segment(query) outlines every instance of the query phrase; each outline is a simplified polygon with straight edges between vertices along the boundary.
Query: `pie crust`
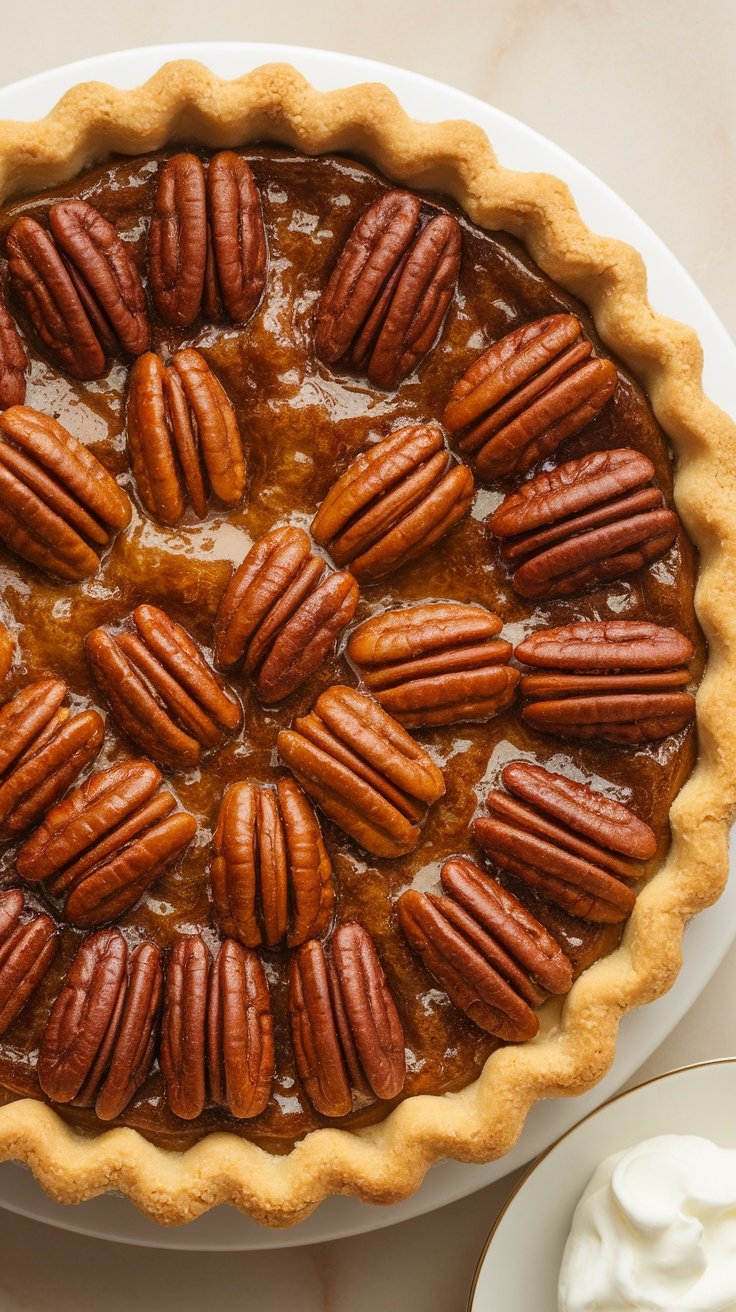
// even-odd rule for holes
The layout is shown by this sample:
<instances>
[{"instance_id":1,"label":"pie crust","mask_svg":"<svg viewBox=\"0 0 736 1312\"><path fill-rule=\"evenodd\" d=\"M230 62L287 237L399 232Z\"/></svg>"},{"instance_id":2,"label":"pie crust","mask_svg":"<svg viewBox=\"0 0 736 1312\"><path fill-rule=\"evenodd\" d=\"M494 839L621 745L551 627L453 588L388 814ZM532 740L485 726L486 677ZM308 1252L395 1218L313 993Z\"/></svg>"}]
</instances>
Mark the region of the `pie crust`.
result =
<instances>
[{"instance_id":1,"label":"pie crust","mask_svg":"<svg viewBox=\"0 0 736 1312\"><path fill-rule=\"evenodd\" d=\"M736 426L701 391L702 347L693 331L654 312L647 301L645 267L639 254L626 244L594 234L585 226L565 185L553 176L504 170L481 129L467 121L422 124L409 118L388 88L372 83L321 94L290 66L270 64L234 81L222 81L196 62L170 63L141 88L124 92L96 82L77 86L40 123L0 123L0 198L60 183L109 153L140 154L183 139L216 148L266 139L307 153L358 152L390 178L417 189L448 193L481 227L505 230L521 240L543 271L586 303L607 346L629 366L644 387L677 455L676 507L701 559L695 606L710 648L707 670L697 696L699 762L671 808L672 845L666 863L641 892L619 948L583 973L557 1011L547 1005L537 1039L493 1052L478 1079L459 1093L408 1098L381 1123L359 1130L319 1128L281 1157L228 1133L213 1134L182 1153L158 1148L128 1127L88 1136L70 1127L49 1106L24 1098L0 1107L0 1158L24 1161L54 1200L73 1204L114 1188L160 1224L183 1223L226 1201L265 1224L282 1227L303 1219L333 1192L385 1204L406 1198L419 1186L428 1167L442 1157L480 1163L506 1154L519 1136L526 1114L537 1098L578 1094L599 1081L613 1060L619 1021L626 1012L663 994L680 969L682 933L689 918L717 899L726 882L728 826L736 810L736 732L722 709L736 705L736 615L731 598L736 566Z\"/></svg>"}]
</instances>

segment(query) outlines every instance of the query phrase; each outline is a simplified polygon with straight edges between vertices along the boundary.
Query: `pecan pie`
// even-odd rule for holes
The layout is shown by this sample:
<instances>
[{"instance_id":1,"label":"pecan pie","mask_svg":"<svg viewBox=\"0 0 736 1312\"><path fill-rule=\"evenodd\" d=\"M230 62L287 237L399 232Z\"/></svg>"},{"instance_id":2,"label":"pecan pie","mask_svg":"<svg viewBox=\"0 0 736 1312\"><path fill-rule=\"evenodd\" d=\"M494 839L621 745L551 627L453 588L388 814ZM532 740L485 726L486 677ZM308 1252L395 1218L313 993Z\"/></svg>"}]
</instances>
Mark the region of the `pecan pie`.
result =
<instances>
[{"instance_id":1,"label":"pecan pie","mask_svg":"<svg viewBox=\"0 0 736 1312\"><path fill-rule=\"evenodd\" d=\"M535 1097L588 1088L611 1063L619 1017L672 982L686 918L717 896L725 876L725 835L736 792L731 586L736 558L736 443L731 423L702 397L695 338L649 311L636 255L585 230L563 188L499 169L483 135L468 125L413 125L380 87L319 96L290 69L263 70L229 85L182 63L135 92L119 92L77 89L43 127L1 127L0 274L0 1082L0 1155L23 1157L57 1198L76 1201L113 1186L161 1221L182 1221L225 1199L273 1225L299 1220L332 1189L386 1202L407 1195L438 1156L486 1160L511 1146Z\"/></svg>"}]
</instances>

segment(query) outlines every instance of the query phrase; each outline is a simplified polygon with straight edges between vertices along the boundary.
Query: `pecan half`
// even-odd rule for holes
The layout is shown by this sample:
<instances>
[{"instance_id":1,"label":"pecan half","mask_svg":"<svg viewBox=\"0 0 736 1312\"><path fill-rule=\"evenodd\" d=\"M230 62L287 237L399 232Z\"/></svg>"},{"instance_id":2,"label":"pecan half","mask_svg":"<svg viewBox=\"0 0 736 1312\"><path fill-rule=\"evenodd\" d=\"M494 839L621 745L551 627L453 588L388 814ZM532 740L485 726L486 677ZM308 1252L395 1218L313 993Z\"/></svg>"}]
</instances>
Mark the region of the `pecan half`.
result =
<instances>
[{"instance_id":1,"label":"pecan half","mask_svg":"<svg viewBox=\"0 0 736 1312\"><path fill-rule=\"evenodd\" d=\"M207 1062L210 1094L213 1102L225 1108L238 1119L254 1118L264 1110L269 1100L275 1064L273 1024L267 980L263 966L256 953L245 949L233 940L227 940L222 945L211 970L207 1013Z\"/></svg>"},{"instance_id":2,"label":"pecan half","mask_svg":"<svg viewBox=\"0 0 736 1312\"><path fill-rule=\"evenodd\" d=\"M347 687L335 686L320 695L310 715L296 719L293 729L279 732L278 747L282 758L308 794L326 814L365 849L378 856L396 857L414 850L420 838L420 825L429 806L445 793L444 775L427 754L390 715L365 695Z\"/></svg>"},{"instance_id":3,"label":"pecan half","mask_svg":"<svg viewBox=\"0 0 736 1312\"><path fill-rule=\"evenodd\" d=\"M490 532L503 539L502 558L513 570L513 585L519 594L529 599L568 595L620 577L654 562L672 546L680 529L677 515L665 507L662 493L650 483L655 469L650 459L636 450L625 448L592 453L537 476L506 497L487 522Z\"/></svg>"},{"instance_id":4,"label":"pecan half","mask_svg":"<svg viewBox=\"0 0 736 1312\"><path fill-rule=\"evenodd\" d=\"M103 628L92 630L85 639L85 650L95 679L108 701L117 719L133 742L157 761L176 767L191 767L199 761L203 750L220 746L226 734L235 732L242 722L242 710L236 696L219 682L189 634L156 606L142 604L131 614L132 629L113 634Z\"/></svg>"},{"instance_id":5,"label":"pecan half","mask_svg":"<svg viewBox=\"0 0 736 1312\"><path fill-rule=\"evenodd\" d=\"M512 873L525 884L577 917L597 923L617 923L628 917L636 899L627 881L637 880L642 874L640 863L655 855L657 843L653 830L627 807L585 785L526 762L512 762L501 771L501 780L508 793L495 789L485 799L490 815L475 819L473 835L499 867Z\"/></svg>"},{"instance_id":6,"label":"pecan half","mask_svg":"<svg viewBox=\"0 0 736 1312\"><path fill-rule=\"evenodd\" d=\"M19 874L28 881L50 881L49 892L56 897L66 896L65 915L70 922L87 928L115 918L133 906L163 870L182 853L196 833L196 820L187 812L174 810L176 803L172 793L159 789L161 774L150 762L133 759L94 773L64 800L51 808L39 829L26 840L17 853L16 866Z\"/></svg>"},{"instance_id":7,"label":"pecan half","mask_svg":"<svg viewBox=\"0 0 736 1312\"><path fill-rule=\"evenodd\" d=\"M694 656L692 642L676 630L644 621L580 622L531 634L516 648L515 657L524 664L535 667L535 672L521 676L520 689L527 702L521 714L532 727L571 738L595 739L624 745L660 739L685 728L695 717L695 698L686 688L691 679L685 664Z\"/></svg>"},{"instance_id":8,"label":"pecan half","mask_svg":"<svg viewBox=\"0 0 736 1312\"><path fill-rule=\"evenodd\" d=\"M508 1042L520 1042L533 1038L539 1027L534 1010L549 993L564 994L572 986L572 965L555 940L520 902L466 858L454 858L444 863L441 877L446 896L426 894L410 888L399 898L399 923L408 941L454 1003L476 1026Z\"/></svg>"},{"instance_id":9,"label":"pecan half","mask_svg":"<svg viewBox=\"0 0 736 1312\"><path fill-rule=\"evenodd\" d=\"M120 931L109 927L86 938L72 961L41 1040L38 1066L39 1080L44 1093L55 1102L94 1106L98 1118L109 1121L120 1115L147 1078L154 1058L162 983L161 953L152 943L143 942L131 953Z\"/></svg>"},{"instance_id":10,"label":"pecan half","mask_svg":"<svg viewBox=\"0 0 736 1312\"><path fill-rule=\"evenodd\" d=\"M0 539L15 553L55 577L77 582L97 572L101 551L108 545L114 533L126 527L132 514L129 499L94 455L52 418L25 406L13 406L0 415Z\"/></svg>"},{"instance_id":11,"label":"pecan half","mask_svg":"<svg viewBox=\"0 0 736 1312\"><path fill-rule=\"evenodd\" d=\"M126 429L133 472L142 502L149 513L169 524L180 522L188 504L198 518L206 516L209 494L226 506L239 504L245 491L246 469L241 439L234 411L222 386L199 351L189 348L176 352L168 366L152 351L139 358L130 373L126 409Z\"/></svg>"},{"instance_id":12,"label":"pecan half","mask_svg":"<svg viewBox=\"0 0 736 1312\"><path fill-rule=\"evenodd\" d=\"M232 577L220 603L215 626L215 657L218 664L227 668L244 661L245 670L253 677L261 700L272 704L291 694L311 676L334 647L337 637L354 615L358 601L358 585L350 573L329 571L322 559L312 554L308 535L296 526L275 527L258 539Z\"/></svg>"},{"instance_id":13,"label":"pecan half","mask_svg":"<svg viewBox=\"0 0 736 1312\"><path fill-rule=\"evenodd\" d=\"M62 795L100 751L104 737L104 722L96 711L90 710L74 715L63 705L67 692L66 684L58 679L49 678L35 682L22 690L0 710L0 838L14 837L32 826Z\"/></svg>"},{"instance_id":14,"label":"pecan half","mask_svg":"<svg viewBox=\"0 0 736 1312\"><path fill-rule=\"evenodd\" d=\"M473 477L465 466L452 463L439 428L434 425L412 425L399 429L358 456L331 488L310 526L315 541L326 547L338 565L350 564L351 572L360 580L379 579L430 548L468 512L474 496Z\"/></svg>"},{"instance_id":15,"label":"pecan half","mask_svg":"<svg viewBox=\"0 0 736 1312\"><path fill-rule=\"evenodd\" d=\"M211 965L210 953L199 935L179 939L173 948L166 967L164 1001L159 1059L165 1083L167 1103L173 1114L182 1119L193 1120L201 1114L206 1100L206 1036L209 982Z\"/></svg>"},{"instance_id":16,"label":"pecan half","mask_svg":"<svg viewBox=\"0 0 736 1312\"><path fill-rule=\"evenodd\" d=\"M11 668L13 660L15 648L14 640L4 625L0 624L0 682L4 681Z\"/></svg>"},{"instance_id":17,"label":"pecan half","mask_svg":"<svg viewBox=\"0 0 736 1312\"><path fill-rule=\"evenodd\" d=\"M24 922L20 921L24 910L24 896L20 890L13 889L0 893L0 1035L4 1034L19 1014L47 972L57 952L58 936L52 920L46 915L33 916Z\"/></svg>"},{"instance_id":18,"label":"pecan half","mask_svg":"<svg viewBox=\"0 0 736 1312\"><path fill-rule=\"evenodd\" d=\"M318 309L315 345L317 356L328 363L343 361L365 372L372 383L381 388L393 388L416 368L435 343L456 287L461 255L461 235L458 221L448 213L435 214L419 232L420 200L406 191L395 190L385 193L364 212L346 243L324 291Z\"/></svg>"},{"instance_id":19,"label":"pecan half","mask_svg":"<svg viewBox=\"0 0 736 1312\"><path fill-rule=\"evenodd\" d=\"M507 665L512 653L512 644L498 638L502 625L500 618L479 605L439 602L383 612L361 624L352 634L346 649L372 696L405 727L485 720L512 703L519 678L518 672Z\"/></svg>"},{"instance_id":20,"label":"pecan half","mask_svg":"<svg viewBox=\"0 0 736 1312\"><path fill-rule=\"evenodd\" d=\"M94 378L103 372L107 355L119 349L135 356L149 349L150 335L145 295L138 271L127 248L113 227L90 203L79 199L56 203L49 211L50 233L33 218L24 215L12 225L7 238L8 266L11 281L41 342L67 371L82 379Z\"/></svg>"},{"instance_id":21,"label":"pecan half","mask_svg":"<svg viewBox=\"0 0 736 1312\"><path fill-rule=\"evenodd\" d=\"M331 918L334 896L331 865L315 813L296 782L282 778L274 788L241 782L230 785L223 798L215 834L211 881L216 910L224 933L249 947L275 947L285 939L290 947L324 933Z\"/></svg>"},{"instance_id":22,"label":"pecan half","mask_svg":"<svg viewBox=\"0 0 736 1312\"><path fill-rule=\"evenodd\" d=\"M205 312L218 319L222 301L232 321L244 324L257 307L265 286L268 252L258 189L248 162L230 150L214 155L206 172L200 158L186 151L169 158L159 171L149 238L149 279L154 303L161 318L171 326L189 326L204 304Z\"/></svg>"},{"instance_id":23,"label":"pecan half","mask_svg":"<svg viewBox=\"0 0 736 1312\"><path fill-rule=\"evenodd\" d=\"M515 472L525 472L592 421L615 392L618 374L612 360L592 357L592 345L583 335L581 325L574 315L556 314L525 324L498 341L473 362L453 389L442 419L450 435L458 435L458 450L474 457L478 474L485 479L501 478Z\"/></svg>"},{"instance_id":24,"label":"pecan half","mask_svg":"<svg viewBox=\"0 0 736 1312\"><path fill-rule=\"evenodd\" d=\"M25 371L28 365L28 358L22 341L14 320L4 304L0 300L0 409L24 403L26 388L25 379Z\"/></svg>"},{"instance_id":25,"label":"pecan half","mask_svg":"<svg viewBox=\"0 0 736 1312\"><path fill-rule=\"evenodd\" d=\"M346 923L338 927L332 940L329 961L321 943L313 939L303 945L290 957L289 1004L296 1069L305 1091L314 1107L326 1117L342 1117L352 1110L354 1092L367 1098L392 1099L400 1093L405 1081L405 1061L403 1029L371 936L359 923Z\"/></svg>"}]
</instances>

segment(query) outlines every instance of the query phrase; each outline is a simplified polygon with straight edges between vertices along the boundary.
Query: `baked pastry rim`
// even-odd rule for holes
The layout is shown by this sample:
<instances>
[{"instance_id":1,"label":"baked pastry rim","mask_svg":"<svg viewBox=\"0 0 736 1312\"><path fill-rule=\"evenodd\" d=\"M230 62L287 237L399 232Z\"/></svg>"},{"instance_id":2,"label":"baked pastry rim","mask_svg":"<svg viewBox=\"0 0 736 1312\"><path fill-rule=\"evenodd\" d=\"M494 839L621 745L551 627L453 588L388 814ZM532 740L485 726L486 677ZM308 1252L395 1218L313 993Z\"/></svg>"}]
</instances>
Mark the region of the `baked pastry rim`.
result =
<instances>
[{"instance_id":1,"label":"baked pastry rim","mask_svg":"<svg viewBox=\"0 0 736 1312\"><path fill-rule=\"evenodd\" d=\"M269 1225L282 1226L303 1219L327 1195L340 1192L383 1204L405 1198L417 1188L429 1166L443 1156L480 1163L502 1155L515 1143L529 1109L539 1097L579 1093L599 1080L613 1059L619 1020L627 1011L665 993L679 971L683 930L688 918L717 899L728 877L727 830L736 808L736 735L718 709L736 700L736 619L728 600L736 565L736 426L701 390L702 351L694 331L653 312L647 300L645 263L630 245L594 234L584 223L565 184L550 175L514 172L500 167L484 132L470 122L419 123L409 118L388 88L372 83L320 94L289 65L268 65L228 82L191 60L169 63L140 88L124 92L97 82L78 85L39 123L0 122L0 197L58 185L108 153L141 154L179 139L219 148L265 139L307 152L358 152L388 176L412 188L446 191L481 226L505 230L520 238L545 273L587 303L603 341L636 373L678 455L675 504L701 559L695 606L709 644L708 667L697 697L699 762L671 808L672 844L666 863L640 895L619 949L584 972L557 1013L551 1007L536 1041L494 1051L477 1081L455 1094L412 1096L376 1125L360 1130L327 1128L314 1131L284 1156L276 1156L233 1134L214 1133L183 1153L157 1147L131 1128L111 1129L89 1137L68 1126L51 1107L25 1098L0 1107L0 1158L26 1162L52 1198L72 1204L115 1188L158 1223L182 1223L225 1201Z\"/></svg>"}]
</instances>

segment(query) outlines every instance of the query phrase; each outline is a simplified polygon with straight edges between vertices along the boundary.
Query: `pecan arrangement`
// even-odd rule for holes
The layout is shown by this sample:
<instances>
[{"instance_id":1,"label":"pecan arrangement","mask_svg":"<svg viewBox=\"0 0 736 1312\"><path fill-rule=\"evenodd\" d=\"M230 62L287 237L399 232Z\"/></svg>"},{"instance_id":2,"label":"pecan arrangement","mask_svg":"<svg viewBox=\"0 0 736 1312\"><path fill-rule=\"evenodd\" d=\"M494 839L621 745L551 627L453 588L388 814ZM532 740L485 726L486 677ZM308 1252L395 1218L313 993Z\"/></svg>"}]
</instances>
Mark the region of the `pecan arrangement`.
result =
<instances>
[{"instance_id":1,"label":"pecan arrangement","mask_svg":"<svg viewBox=\"0 0 736 1312\"><path fill-rule=\"evenodd\" d=\"M304 1088L315 1109L330 1118L345 1116L351 1111L355 1097L391 1100L401 1092L405 1078L404 1036L399 1016L371 937L359 923L345 923L339 926L331 940L329 958L320 942L312 939L293 952L290 963L289 1004L296 1068Z\"/></svg>"},{"instance_id":2,"label":"pecan arrangement","mask_svg":"<svg viewBox=\"0 0 736 1312\"><path fill-rule=\"evenodd\" d=\"M532 599L568 595L622 577L660 558L674 543L680 525L676 514L665 507L662 493L651 484L655 468L647 457L632 449L616 449L592 453L537 476L508 495L486 523L491 533L502 539L501 557L512 570L514 587L521 596Z\"/></svg>"},{"instance_id":3,"label":"pecan arrangement","mask_svg":"<svg viewBox=\"0 0 736 1312\"><path fill-rule=\"evenodd\" d=\"M522 713L527 723L540 730L569 737L629 745L663 738L684 729L695 717L695 698L687 689L691 676L686 666L694 654L691 641L675 630L645 621L582 622L561 628L537 631L516 647L515 657L535 671L521 675L520 690L525 702Z\"/></svg>"},{"instance_id":4,"label":"pecan arrangement","mask_svg":"<svg viewBox=\"0 0 736 1312\"><path fill-rule=\"evenodd\" d=\"M121 351L135 357L149 349L150 335L146 298L137 267L115 229L94 206L83 200L69 200L52 205L48 213L49 230L27 214L15 221L8 234L6 245L11 285L42 345L67 372L83 380L94 379L104 372L108 357Z\"/></svg>"},{"instance_id":5,"label":"pecan arrangement","mask_svg":"<svg viewBox=\"0 0 736 1312\"><path fill-rule=\"evenodd\" d=\"M454 465L445 447L441 431L436 425L416 425L399 429L356 458L329 491L311 525L312 536L319 545L325 546L337 565L348 565L358 581L380 579L429 549L468 513L474 494L473 478L466 466Z\"/></svg>"},{"instance_id":6,"label":"pecan arrangement","mask_svg":"<svg viewBox=\"0 0 736 1312\"><path fill-rule=\"evenodd\" d=\"M550 993L564 994L572 985L572 967L555 940L513 895L490 879L470 860L460 858L446 861L440 874L445 896L407 890L399 900L399 922L408 941L460 1010L482 1029L508 1042L520 1042L534 1037L540 1027L534 1011Z\"/></svg>"},{"instance_id":7,"label":"pecan arrangement","mask_svg":"<svg viewBox=\"0 0 736 1312\"><path fill-rule=\"evenodd\" d=\"M449 602L415 606L381 613L360 625L351 635L346 652L361 674L366 687L384 709L407 728L486 719L511 705L520 676L508 663L512 653L512 644L498 637L503 624L499 617L481 607Z\"/></svg>"},{"instance_id":8,"label":"pecan arrangement","mask_svg":"<svg viewBox=\"0 0 736 1312\"><path fill-rule=\"evenodd\" d=\"M77 582L97 572L102 551L108 546L114 533L123 530L132 518L129 499L93 454L52 418L26 406L13 406L0 415L0 539L16 554L52 576Z\"/></svg>"},{"instance_id":9,"label":"pecan arrangement","mask_svg":"<svg viewBox=\"0 0 736 1312\"><path fill-rule=\"evenodd\" d=\"M113 635L103 628L89 632L84 644L92 672L121 726L136 745L159 762L182 769L196 765L204 750L214 749L241 725L242 711L236 696L219 682L189 634L156 606L142 605L132 613L132 629Z\"/></svg>"},{"instance_id":10,"label":"pecan arrangement","mask_svg":"<svg viewBox=\"0 0 736 1312\"><path fill-rule=\"evenodd\" d=\"M210 322L223 318L223 309L234 323L245 324L259 304L265 287L268 254L259 193L248 161L231 151L221 151L213 156L206 171L200 157L188 151L172 156L159 171L148 245L149 280L153 302L160 317L173 327L188 327L202 310Z\"/></svg>"},{"instance_id":11,"label":"pecan arrangement","mask_svg":"<svg viewBox=\"0 0 736 1312\"><path fill-rule=\"evenodd\" d=\"M141 500L149 513L167 524L179 523L189 505L198 519L205 518L210 493L226 506L236 506L243 497L246 481L246 467L237 420L224 390L200 352L189 347L176 353L167 367L159 356L150 351L139 358L130 373L126 409L126 428L132 467Z\"/></svg>"},{"instance_id":12,"label":"pecan arrangement","mask_svg":"<svg viewBox=\"0 0 736 1312\"><path fill-rule=\"evenodd\" d=\"M328 570L323 559L312 553L308 535L295 525L271 529L256 542L232 577L220 603L215 626L215 657L218 665L226 669L241 663L254 682L262 702L275 703L290 695L317 670L354 614L358 603L358 583L350 573Z\"/></svg>"},{"instance_id":13,"label":"pecan arrangement","mask_svg":"<svg viewBox=\"0 0 736 1312\"><path fill-rule=\"evenodd\" d=\"M612 360L592 356L592 344L583 336L581 324L573 315L559 314L525 324L498 341L473 362L455 386L444 411L443 422L462 453L473 457L478 475L484 479L495 479L526 471L591 422L613 395L618 375Z\"/></svg>"},{"instance_id":14,"label":"pecan arrangement","mask_svg":"<svg viewBox=\"0 0 736 1312\"><path fill-rule=\"evenodd\" d=\"M364 212L347 240L322 296L318 311L315 340L316 354L327 363L344 362L365 373L376 386L391 389L414 370L434 344L455 291L461 256L460 224L450 213L437 213L418 231L421 209L419 198L403 190L387 191Z\"/></svg>"}]
</instances>

